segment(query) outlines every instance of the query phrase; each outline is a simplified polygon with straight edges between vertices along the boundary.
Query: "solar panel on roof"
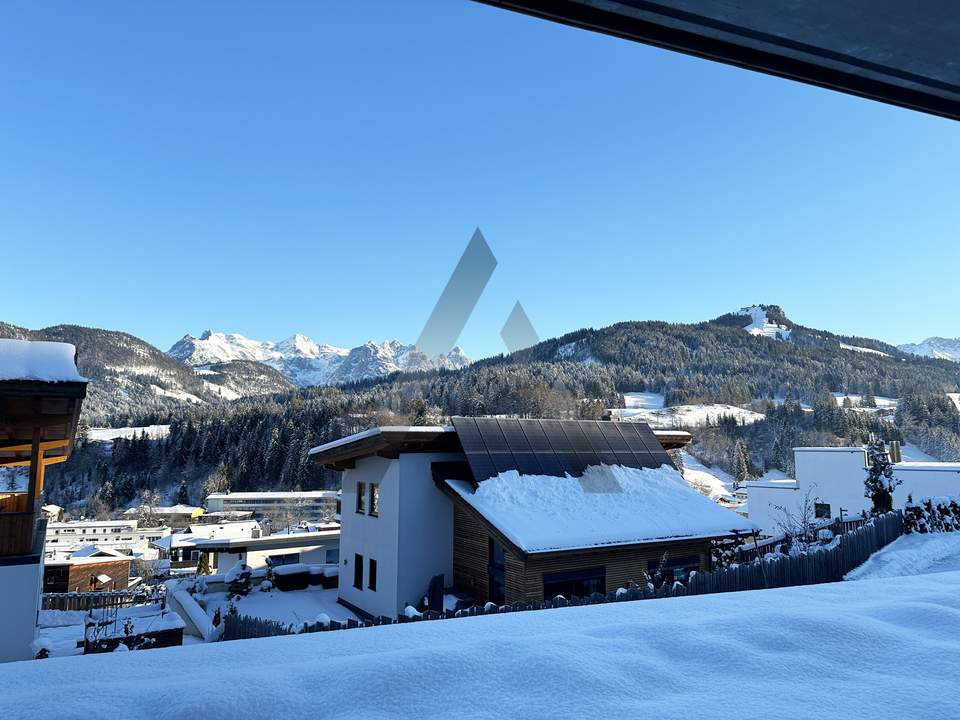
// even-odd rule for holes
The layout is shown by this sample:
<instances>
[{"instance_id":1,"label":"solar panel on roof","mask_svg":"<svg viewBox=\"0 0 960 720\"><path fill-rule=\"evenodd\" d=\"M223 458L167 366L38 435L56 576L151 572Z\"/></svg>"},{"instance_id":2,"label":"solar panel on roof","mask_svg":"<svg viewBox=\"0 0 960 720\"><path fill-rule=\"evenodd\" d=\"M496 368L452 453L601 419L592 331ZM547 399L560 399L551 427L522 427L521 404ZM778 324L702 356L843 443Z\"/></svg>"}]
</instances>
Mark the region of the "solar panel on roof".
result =
<instances>
[{"instance_id":1,"label":"solar panel on roof","mask_svg":"<svg viewBox=\"0 0 960 720\"><path fill-rule=\"evenodd\" d=\"M453 423L475 479L479 482L498 474L497 468L490 457L474 418L466 417L454 417Z\"/></svg>"},{"instance_id":2,"label":"solar panel on roof","mask_svg":"<svg viewBox=\"0 0 960 720\"><path fill-rule=\"evenodd\" d=\"M476 423L486 449L498 473L517 469L517 463L503 434L497 418L477 418Z\"/></svg>"},{"instance_id":3,"label":"solar panel on roof","mask_svg":"<svg viewBox=\"0 0 960 720\"><path fill-rule=\"evenodd\" d=\"M519 420L519 426L540 466L542 474L552 476L560 476L564 475L564 469L547 438L539 420Z\"/></svg>"},{"instance_id":4,"label":"solar panel on roof","mask_svg":"<svg viewBox=\"0 0 960 720\"><path fill-rule=\"evenodd\" d=\"M504 418L499 420L500 428L517 464L517 470L522 474L529 475L552 474L544 472L538 460L537 455L533 452L520 424L520 420Z\"/></svg>"},{"instance_id":5,"label":"solar panel on roof","mask_svg":"<svg viewBox=\"0 0 960 720\"><path fill-rule=\"evenodd\" d=\"M481 418L467 418L455 417L453 422L474 476L478 482L508 470L514 470L527 475L540 474L561 476L565 473L579 477L589 465L615 464L639 468L656 468L672 462L649 427L642 423Z\"/></svg>"},{"instance_id":6,"label":"solar panel on roof","mask_svg":"<svg viewBox=\"0 0 960 720\"><path fill-rule=\"evenodd\" d=\"M577 427L582 431L592 448L594 457L602 463L609 465L622 464L615 453L613 452L600 427L602 423L595 421L582 421L577 423ZM632 458L625 458L628 465L632 464Z\"/></svg>"},{"instance_id":7,"label":"solar panel on roof","mask_svg":"<svg viewBox=\"0 0 960 720\"><path fill-rule=\"evenodd\" d=\"M561 422L557 420L541 420L540 424L564 472L577 477L582 474L586 466L576 454L570 441L564 432Z\"/></svg>"}]
</instances>

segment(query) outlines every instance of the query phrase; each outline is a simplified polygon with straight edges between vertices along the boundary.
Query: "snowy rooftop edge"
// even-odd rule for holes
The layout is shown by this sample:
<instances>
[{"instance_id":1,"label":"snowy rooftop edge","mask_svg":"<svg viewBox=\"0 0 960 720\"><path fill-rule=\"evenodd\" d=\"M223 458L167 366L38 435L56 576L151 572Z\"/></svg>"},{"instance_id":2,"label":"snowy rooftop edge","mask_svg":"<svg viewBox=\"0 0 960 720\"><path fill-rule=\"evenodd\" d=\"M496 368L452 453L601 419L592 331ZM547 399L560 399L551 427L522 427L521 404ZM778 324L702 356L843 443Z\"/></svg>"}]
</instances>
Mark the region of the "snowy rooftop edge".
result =
<instances>
[{"instance_id":1,"label":"snowy rooftop edge","mask_svg":"<svg viewBox=\"0 0 960 720\"><path fill-rule=\"evenodd\" d=\"M0 339L0 381L79 382L88 382L78 371L75 363L76 347L70 343L10 339Z\"/></svg>"},{"instance_id":2,"label":"snowy rooftop edge","mask_svg":"<svg viewBox=\"0 0 960 720\"><path fill-rule=\"evenodd\" d=\"M376 436L385 432L456 432L452 426L380 426L346 436L310 449L307 455L313 455L361 440Z\"/></svg>"},{"instance_id":3,"label":"snowy rooftop edge","mask_svg":"<svg viewBox=\"0 0 960 720\"><path fill-rule=\"evenodd\" d=\"M509 471L482 482L475 492L468 481L446 479L446 484L524 552L537 553L662 542L668 540L694 540L759 531L756 524L700 495L688 485L674 468L665 465L660 468L643 470L613 466L590 467L582 478L519 475L516 471Z\"/></svg>"}]
</instances>

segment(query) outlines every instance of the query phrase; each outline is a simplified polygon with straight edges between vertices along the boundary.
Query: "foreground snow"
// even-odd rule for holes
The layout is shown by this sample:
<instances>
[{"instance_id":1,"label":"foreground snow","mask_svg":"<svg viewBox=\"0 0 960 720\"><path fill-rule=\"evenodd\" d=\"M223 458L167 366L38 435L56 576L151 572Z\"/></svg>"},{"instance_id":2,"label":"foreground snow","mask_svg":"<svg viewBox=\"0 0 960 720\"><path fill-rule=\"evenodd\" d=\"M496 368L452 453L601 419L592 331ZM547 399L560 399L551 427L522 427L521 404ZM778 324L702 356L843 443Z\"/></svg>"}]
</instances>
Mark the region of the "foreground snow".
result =
<instances>
[{"instance_id":1,"label":"foreground snow","mask_svg":"<svg viewBox=\"0 0 960 720\"><path fill-rule=\"evenodd\" d=\"M903 536L870 557L866 563L847 574L846 580L856 580L905 576L956 571L960 571L960 533L912 534Z\"/></svg>"},{"instance_id":2,"label":"foreground snow","mask_svg":"<svg viewBox=\"0 0 960 720\"><path fill-rule=\"evenodd\" d=\"M960 673L960 572L937 575L571 608L117 654L13 663L0 666L0 716L13 719L39 717L88 720L100 708L117 708L126 717L230 719L263 717L469 719L554 717L771 720L831 716L843 718L952 718L956 679Z\"/></svg>"},{"instance_id":3,"label":"foreground snow","mask_svg":"<svg viewBox=\"0 0 960 720\"><path fill-rule=\"evenodd\" d=\"M313 623L320 614L325 614L332 619L340 621L358 618L351 611L337 602L338 591L334 589L323 589L319 587L311 587L303 590L285 591L274 590L265 592L257 588L234 602L239 614L299 626L305 623ZM212 621L217 609L226 614L229 605L227 592L209 593L205 597L207 614Z\"/></svg>"}]
</instances>

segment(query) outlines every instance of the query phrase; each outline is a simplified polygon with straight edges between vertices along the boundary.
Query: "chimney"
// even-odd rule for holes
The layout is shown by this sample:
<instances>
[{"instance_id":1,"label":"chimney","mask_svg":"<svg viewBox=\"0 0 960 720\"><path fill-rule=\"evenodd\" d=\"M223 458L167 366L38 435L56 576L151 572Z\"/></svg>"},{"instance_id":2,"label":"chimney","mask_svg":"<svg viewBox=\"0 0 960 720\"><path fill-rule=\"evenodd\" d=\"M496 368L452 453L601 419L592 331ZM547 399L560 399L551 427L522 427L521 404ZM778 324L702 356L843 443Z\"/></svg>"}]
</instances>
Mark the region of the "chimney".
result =
<instances>
[{"instance_id":1,"label":"chimney","mask_svg":"<svg viewBox=\"0 0 960 720\"><path fill-rule=\"evenodd\" d=\"M897 440L892 440L889 445L889 451L890 461L894 463L898 463L902 462L901 442Z\"/></svg>"}]
</instances>

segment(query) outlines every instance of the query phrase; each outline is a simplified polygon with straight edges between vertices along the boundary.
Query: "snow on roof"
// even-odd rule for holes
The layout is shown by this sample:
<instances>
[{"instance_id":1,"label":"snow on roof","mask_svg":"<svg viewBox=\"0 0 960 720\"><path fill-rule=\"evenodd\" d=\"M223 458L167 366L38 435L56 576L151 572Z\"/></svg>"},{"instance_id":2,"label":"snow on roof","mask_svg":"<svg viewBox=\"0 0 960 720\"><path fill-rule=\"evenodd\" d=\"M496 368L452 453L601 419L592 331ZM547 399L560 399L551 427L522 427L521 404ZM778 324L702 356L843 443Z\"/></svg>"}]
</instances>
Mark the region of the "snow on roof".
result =
<instances>
[{"instance_id":1,"label":"snow on roof","mask_svg":"<svg viewBox=\"0 0 960 720\"><path fill-rule=\"evenodd\" d=\"M177 504L172 506L158 506L151 508L155 514L192 514L198 511L202 511L203 508L196 506L191 506L183 504ZM140 506L134 506L124 511L124 515L137 515L140 511Z\"/></svg>"},{"instance_id":2,"label":"snow on roof","mask_svg":"<svg viewBox=\"0 0 960 720\"><path fill-rule=\"evenodd\" d=\"M130 556L108 547L101 547L94 544L88 544L72 552L70 556L71 559L75 558L96 557L101 558L108 557L126 559L130 559Z\"/></svg>"},{"instance_id":3,"label":"snow on roof","mask_svg":"<svg viewBox=\"0 0 960 720\"><path fill-rule=\"evenodd\" d=\"M467 481L447 480L448 485L515 544L526 552L541 552L659 541L669 539L725 536L736 532L753 532L759 529L754 523L718 505L691 488L676 469L665 465L657 469L639 469L616 466L590 467L581 478L519 475L516 471L508 471L480 483L475 492Z\"/></svg>"},{"instance_id":4,"label":"snow on roof","mask_svg":"<svg viewBox=\"0 0 960 720\"><path fill-rule=\"evenodd\" d=\"M895 471L900 471L904 470L954 472L960 472L960 463L956 462L907 461L894 464Z\"/></svg>"},{"instance_id":5,"label":"snow on roof","mask_svg":"<svg viewBox=\"0 0 960 720\"><path fill-rule=\"evenodd\" d=\"M74 361L76 350L74 345L66 343L9 339L0 339L0 381L15 380L24 380L50 382L86 382L86 379L79 375Z\"/></svg>"}]
</instances>

